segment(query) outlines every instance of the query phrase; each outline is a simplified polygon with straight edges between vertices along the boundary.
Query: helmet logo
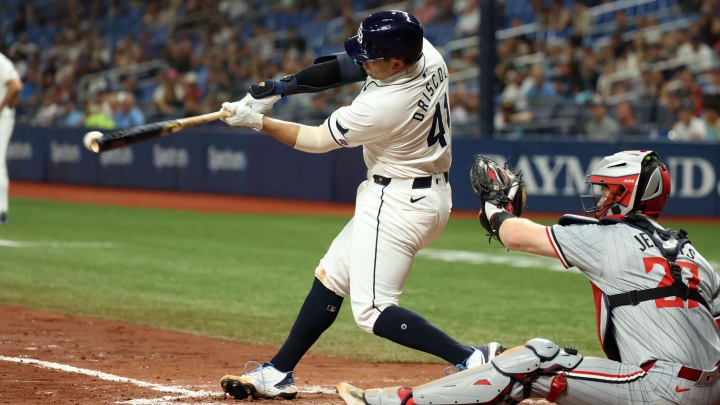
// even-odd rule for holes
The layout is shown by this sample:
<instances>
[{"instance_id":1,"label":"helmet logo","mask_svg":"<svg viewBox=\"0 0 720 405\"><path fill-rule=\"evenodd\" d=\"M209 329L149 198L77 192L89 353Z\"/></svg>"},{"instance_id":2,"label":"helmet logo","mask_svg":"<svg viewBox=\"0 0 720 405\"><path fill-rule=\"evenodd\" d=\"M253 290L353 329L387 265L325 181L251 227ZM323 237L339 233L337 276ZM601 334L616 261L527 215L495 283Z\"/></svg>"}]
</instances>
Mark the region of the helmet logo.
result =
<instances>
[{"instance_id":1,"label":"helmet logo","mask_svg":"<svg viewBox=\"0 0 720 405\"><path fill-rule=\"evenodd\" d=\"M624 182L627 183L634 183L635 181L635 179L624 179Z\"/></svg>"},{"instance_id":2,"label":"helmet logo","mask_svg":"<svg viewBox=\"0 0 720 405\"><path fill-rule=\"evenodd\" d=\"M362 24L360 24L357 34L358 38L358 42L362 45L363 41L363 37Z\"/></svg>"}]
</instances>

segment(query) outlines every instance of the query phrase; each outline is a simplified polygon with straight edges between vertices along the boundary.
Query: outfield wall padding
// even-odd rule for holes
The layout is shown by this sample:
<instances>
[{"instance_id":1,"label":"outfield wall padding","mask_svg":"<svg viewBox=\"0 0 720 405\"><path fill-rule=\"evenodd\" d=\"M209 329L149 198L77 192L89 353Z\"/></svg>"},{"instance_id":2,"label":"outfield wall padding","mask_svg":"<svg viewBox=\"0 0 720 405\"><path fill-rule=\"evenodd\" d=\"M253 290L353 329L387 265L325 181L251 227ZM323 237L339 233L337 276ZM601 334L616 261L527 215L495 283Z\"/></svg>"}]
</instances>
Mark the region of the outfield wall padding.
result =
<instances>
[{"instance_id":1,"label":"outfield wall padding","mask_svg":"<svg viewBox=\"0 0 720 405\"><path fill-rule=\"evenodd\" d=\"M353 202L357 185L365 178L365 170L361 148L335 150L327 154L310 154L293 150L261 133L223 130L210 127L188 129L168 137L97 155L84 149L81 144L84 129L43 128L17 126L11 139L8 152L8 168L11 179L59 183L217 193L323 201ZM468 170L475 154L482 153L500 160L509 159L510 163L524 172L528 190L528 210L539 212L577 212L581 209L578 195L586 192L585 177L589 169L602 156L622 150L653 149L659 152L670 168L673 184L673 196L666 209L668 214L714 216L720 216L720 145L712 143L624 142L591 142L568 139L550 141L522 139L516 140L455 138L453 142L453 163L450 177L453 188L453 207L459 209L476 209L477 203L468 182Z\"/></svg>"}]
</instances>

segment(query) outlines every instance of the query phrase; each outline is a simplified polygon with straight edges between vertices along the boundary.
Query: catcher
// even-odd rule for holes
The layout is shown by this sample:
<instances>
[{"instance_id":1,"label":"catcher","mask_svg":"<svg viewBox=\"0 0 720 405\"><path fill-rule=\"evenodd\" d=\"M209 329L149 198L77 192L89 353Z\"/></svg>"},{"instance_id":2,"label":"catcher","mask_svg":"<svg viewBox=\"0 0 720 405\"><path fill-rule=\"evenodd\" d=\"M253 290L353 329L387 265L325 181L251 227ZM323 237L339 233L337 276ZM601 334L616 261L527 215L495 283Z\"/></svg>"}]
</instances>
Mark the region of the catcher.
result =
<instances>
[{"instance_id":1,"label":"catcher","mask_svg":"<svg viewBox=\"0 0 720 405\"><path fill-rule=\"evenodd\" d=\"M475 367L411 389L399 387L362 390L343 382L338 385L339 394L348 404L399 405L424 404L515 403L529 397L542 397L559 404L720 404L720 278L689 240L687 233L664 228L656 221L670 195L670 175L662 159L654 151L626 151L605 157L588 178L593 194L582 197L584 212L594 214L595 218L563 215L557 225L545 226L517 217L525 201L521 175L482 156L477 156L470 173L473 188L481 200L480 221L489 233L509 249L558 258L565 267L577 267L590 279L594 295L600 341L607 358L584 357L571 347L561 348L550 340L536 338L505 352L486 365ZM586 208L586 198L594 202Z\"/></svg>"}]
</instances>

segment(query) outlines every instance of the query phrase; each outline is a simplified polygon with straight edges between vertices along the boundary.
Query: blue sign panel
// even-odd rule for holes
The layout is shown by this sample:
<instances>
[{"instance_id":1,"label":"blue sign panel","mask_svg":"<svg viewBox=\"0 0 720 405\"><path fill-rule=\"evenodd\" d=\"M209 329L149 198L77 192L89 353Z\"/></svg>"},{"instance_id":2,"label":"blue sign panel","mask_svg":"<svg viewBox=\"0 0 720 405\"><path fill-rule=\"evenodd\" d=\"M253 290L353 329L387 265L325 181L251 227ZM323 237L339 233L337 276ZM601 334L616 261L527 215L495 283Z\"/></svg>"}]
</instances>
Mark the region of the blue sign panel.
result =
<instances>
[{"instance_id":1,"label":"blue sign panel","mask_svg":"<svg viewBox=\"0 0 720 405\"><path fill-rule=\"evenodd\" d=\"M17 126L8 149L8 168L12 179L140 188L224 193L321 201L354 202L356 188L367 176L361 148L341 149L325 154L312 154L294 150L261 133L239 130L230 131L207 127L186 130L171 136L100 154L94 154L81 147L82 129L51 129ZM546 141L477 139L455 138L452 145L453 161L450 177L453 190L453 208L477 210L478 201L469 184L468 172L475 154L484 154L500 161L506 161L523 172L528 190L528 212L579 212L581 208L578 196L587 192L586 175L602 157L621 150L654 149L661 155L669 167L673 184L672 197L664 212L677 215L720 215L720 144L660 143L608 143L567 140Z\"/></svg>"}]
</instances>

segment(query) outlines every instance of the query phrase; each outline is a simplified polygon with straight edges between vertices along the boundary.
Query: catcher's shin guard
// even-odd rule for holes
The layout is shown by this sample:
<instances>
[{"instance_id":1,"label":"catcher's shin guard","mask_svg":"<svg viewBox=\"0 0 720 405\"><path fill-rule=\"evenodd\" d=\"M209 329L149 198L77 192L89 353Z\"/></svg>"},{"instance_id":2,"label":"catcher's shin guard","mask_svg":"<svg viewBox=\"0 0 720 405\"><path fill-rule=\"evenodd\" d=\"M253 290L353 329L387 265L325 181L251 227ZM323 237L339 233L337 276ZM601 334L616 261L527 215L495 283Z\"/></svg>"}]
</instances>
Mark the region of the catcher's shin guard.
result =
<instances>
[{"instance_id":1,"label":"catcher's shin guard","mask_svg":"<svg viewBox=\"0 0 720 405\"><path fill-rule=\"evenodd\" d=\"M422 385L413 389L413 399L416 405L427 405L485 403L493 403L509 398L511 402L523 400L529 396L532 383L538 375L545 374L551 375L563 370L572 370L583 358L573 350L561 350L556 343L545 339L536 338L528 341L525 346L519 346L504 352L488 364L470 369ZM555 398L561 393L565 386L561 384L550 394Z\"/></svg>"}]
</instances>

